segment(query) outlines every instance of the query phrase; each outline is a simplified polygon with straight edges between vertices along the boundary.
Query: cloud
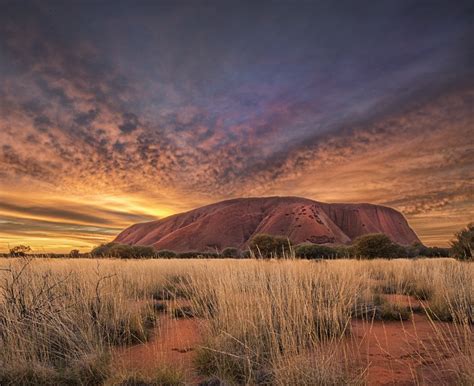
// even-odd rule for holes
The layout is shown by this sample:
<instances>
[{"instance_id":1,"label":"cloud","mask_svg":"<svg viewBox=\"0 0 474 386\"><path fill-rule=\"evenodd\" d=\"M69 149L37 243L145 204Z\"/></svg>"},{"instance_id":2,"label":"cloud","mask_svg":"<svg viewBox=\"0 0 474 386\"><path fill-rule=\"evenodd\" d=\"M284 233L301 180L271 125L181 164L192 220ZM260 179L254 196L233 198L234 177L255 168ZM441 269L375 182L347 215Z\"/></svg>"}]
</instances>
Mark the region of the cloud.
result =
<instances>
[{"instance_id":1,"label":"cloud","mask_svg":"<svg viewBox=\"0 0 474 386\"><path fill-rule=\"evenodd\" d=\"M135 114L131 113L124 113L122 117L122 122L118 127L122 133L127 134L132 132L136 130L139 126L140 125L138 117Z\"/></svg>"},{"instance_id":2,"label":"cloud","mask_svg":"<svg viewBox=\"0 0 474 386\"><path fill-rule=\"evenodd\" d=\"M90 126L98 116L100 111L98 110L100 109L89 109L88 111L84 112L80 112L75 115L74 119L74 123L75 123L80 126Z\"/></svg>"},{"instance_id":3,"label":"cloud","mask_svg":"<svg viewBox=\"0 0 474 386\"><path fill-rule=\"evenodd\" d=\"M0 17L0 142L0 186L9 198L2 210L22 218L62 221L66 230L72 224L114 229L132 222L153 218L159 208L166 208L167 214L230 197L269 194L302 195L326 201L370 201L390 205L404 211L416 224L422 237L427 223L415 220L450 211L473 201L469 194L473 156L466 139L472 126L473 89L468 47L463 43L471 28L464 4L438 3L426 11L411 2L373 7L309 4L293 7L284 4L222 7L139 4L131 9L95 4L47 7L41 3L3 5ZM145 201L136 208L119 201L133 214L115 213L115 204L107 201L101 211L78 197L130 197L138 195ZM37 199L44 194L76 202L64 207L47 197ZM24 202L18 198L27 190L37 191ZM457 225L465 221L466 216L454 210ZM450 230L438 242L446 242Z\"/></svg>"}]
</instances>

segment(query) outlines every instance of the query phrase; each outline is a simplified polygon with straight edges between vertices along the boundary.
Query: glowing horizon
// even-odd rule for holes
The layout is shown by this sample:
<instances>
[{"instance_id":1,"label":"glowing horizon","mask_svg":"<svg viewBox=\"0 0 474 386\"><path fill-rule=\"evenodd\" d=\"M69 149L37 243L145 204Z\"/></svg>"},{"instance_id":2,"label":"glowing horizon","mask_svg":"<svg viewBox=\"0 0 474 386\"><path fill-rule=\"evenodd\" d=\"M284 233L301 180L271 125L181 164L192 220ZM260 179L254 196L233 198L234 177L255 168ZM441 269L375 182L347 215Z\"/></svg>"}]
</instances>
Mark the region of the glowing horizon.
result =
<instances>
[{"instance_id":1,"label":"glowing horizon","mask_svg":"<svg viewBox=\"0 0 474 386\"><path fill-rule=\"evenodd\" d=\"M473 127L474 77L470 41L472 30L468 2L425 4L416 1L300 4L209 2L199 4L134 2L60 5L53 1L0 4L0 253L17 244L28 244L37 252L87 251L98 244L112 240L119 231L133 223L153 220L225 199L254 196L300 196L324 202L368 202L392 207L403 213L422 241L429 246L447 246L453 234L474 219L474 174Z\"/></svg>"}]
</instances>

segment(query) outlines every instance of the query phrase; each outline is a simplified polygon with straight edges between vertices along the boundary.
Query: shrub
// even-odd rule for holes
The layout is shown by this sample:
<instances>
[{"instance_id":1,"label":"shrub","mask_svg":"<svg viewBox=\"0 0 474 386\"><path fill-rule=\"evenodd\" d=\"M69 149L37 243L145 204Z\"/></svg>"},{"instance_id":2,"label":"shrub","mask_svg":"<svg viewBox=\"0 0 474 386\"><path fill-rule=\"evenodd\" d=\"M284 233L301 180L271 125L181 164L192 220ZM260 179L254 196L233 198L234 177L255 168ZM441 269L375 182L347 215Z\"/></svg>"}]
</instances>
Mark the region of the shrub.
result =
<instances>
[{"instance_id":1,"label":"shrub","mask_svg":"<svg viewBox=\"0 0 474 386\"><path fill-rule=\"evenodd\" d=\"M70 252L70 257L73 258L79 258L80 256L80 251L76 249L72 250Z\"/></svg>"},{"instance_id":2,"label":"shrub","mask_svg":"<svg viewBox=\"0 0 474 386\"><path fill-rule=\"evenodd\" d=\"M460 231L455 234L455 239L451 243L452 250L454 256L461 260L472 260L474 256L474 223L469 223L467 227Z\"/></svg>"},{"instance_id":3,"label":"shrub","mask_svg":"<svg viewBox=\"0 0 474 386\"><path fill-rule=\"evenodd\" d=\"M354 242L354 251L356 256L360 256L368 258L387 258L398 257L397 254L401 252L400 246L392 242L389 237L384 234L369 234L358 237Z\"/></svg>"},{"instance_id":4,"label":"shrub","mask_svg":"<svg viewBox=\"0 0 474 386\"><path fill-rule=\"evenodd\" d=\"M391 250L388 251L388 256L385 257L391 257L402 258L409 257L407 248L404 246L394 243L393 243L391 247Z\"/></svg>"},{"instance_id":5,"label":"shrub","mask_svg":"<svg viewBox=\"0 0 474 386\"><path fill-rule=\"evenodd\" d=\"M291 244L288 238L281 236L275 236L263 234L258 234L253 236L249 244L250 250L258 257L283 257L288 255L291 251Z\"/></svg>"},{"instance_id":6,"label":"shrub","mask_svg":"<svg viewBox=\"0 0 474 386\"><path fill-rule=\"evenodd\" d=\"M241 258L247 259L252 258L252 252L249 250L245 250L241 252Z\"/></svg>"},{"instance_id":7,"label":"shrub","mask_svg":"<svg viewBox=\"0 0 474 386\"><path fill-rule=\"evenodd\" d=\"M178 259L179 258L185 259L198 258L217 258L221 256L218 253L214 252L209 252L189 251L185 251L187 252L182 252L177 254Z\"/></svg>"},{"instance_id":8,"label":"shrub","mask_svg":"<svg viewBox=\"0 0 474 386\"><path fill-rule=\"evenodd\" d=\"M428 257L447 257L451 256L452 250L451 252L451 248L432 247L428 247L429 252Z\"/></svg>"},{"instance_id":9,"label":"shrub","mask_svg":"<svg viewBox=\"0 0 474 386\"><path fill-rule=\"evenodd\" d=\"M219 253L215 252L198 252L197 257L200 258L218 258L220 257Z\"/></svg>"},{"instance_id":10,"label":"shrub","mask_svg":"<svg viewBox=\"0 0 474 386\"><path fill-rule=\"evenodd\" d=\"M337 253L336 250L330 247L321 245L313 244L302 244L296 247L295 252L296 257L309 259L313 259L332 258L337 257Z\"/></svg>"},{"instance_id":11,"label":"shrub","mask_svg":"<svg viewBox=\"0 0 474 386\"><path fill-rule=\"evenodd\" d=\"M341 245L337 245L331 248L335 249L334 250L338 258L349 258L354 257L354 248L351 246Z\"/></svg>"},{"instance_id":12,"label":"shrub","mask_svg":"<svg viewBox=\"0 0 474 386\"><path fill-rule=\"evenodd\" d=\"M231 247L227 247L221 252L221 256L227 258L235 258L240 257L240 252L237 248Z\"/></svg>"},{"instance_id":13,"label":"shrub","mask_svg":"<svg viewBox=\"0 0 474 386\"><path fill-rule=\"evenodd\" d=\"M111 242L111 243L103 244L95 248L91 251L91 255L95 257L105 257L128 258L138 258L155 257L156 253L155 249L151 246L133 245L135 246L130 245L120 244Z\"/></svg>"},{"instance_id":14,"label":"shrub","mask_svg":"<svg viewBox=\"0 0 474 386\"><path fill-rule=\"evenodd\" d=\"M92 251L90 252L93 257L102 257L109 256L109 253L110 249L114 243L108 243L106 244L102 244L92 249Z\"/></svg>"},{"instance_id":15,"label":"shrub","mask_svg":"<svg viewBox=\"0 0 474 386\"><path fill-rule=\"evenodd\" d=\"M448 257L452 254L450 248L432 247L428 247L420 243L415 243L411 245L406 247L405 246L406 257Z\"/></svg>"},{"instance_id":16,"label":"shrub","mask_svg":"<svg viewBox=\"0 0 474 386\"><path fill-rule=\"evenodd\" d=\"M177 257L177 253L171 250L160 250L156 252L156 257L163 258L173 258Z\"/></svg>"},{"instance_id":17,"label":"shrub","mask_svg":"<svg viewBox=\"0 0 474 386\"><path fill-rule=\"evenodd\" d=\"M137 246L132 246L132 256L137 258L144 257L155 257L156 253L155 249L151 246L147 246L135 245Z\"/></svg>"},{"instance_id":18,"label":"shrub","mask_svg":"<svg viewBox=\"0 0 474 386\"><path fill-rule=\"evenodd\" d=\"M10 249L10 255L13 257L22 257L26 256L27 253L32 251L31 247L26 245L19 245Z\"/></svg>"},{"instance_id":19,"label":"shrub","mask_svg":"<svg viewBox=\"0 0 474 386\"><path fill-rule=\"evenodd\" d=\"M184 252L181 252L177 254L177 257L180 258L184 259L195 258L199 255L199 252L193 251L188 251Z\"/></svg>"}]
</instances>

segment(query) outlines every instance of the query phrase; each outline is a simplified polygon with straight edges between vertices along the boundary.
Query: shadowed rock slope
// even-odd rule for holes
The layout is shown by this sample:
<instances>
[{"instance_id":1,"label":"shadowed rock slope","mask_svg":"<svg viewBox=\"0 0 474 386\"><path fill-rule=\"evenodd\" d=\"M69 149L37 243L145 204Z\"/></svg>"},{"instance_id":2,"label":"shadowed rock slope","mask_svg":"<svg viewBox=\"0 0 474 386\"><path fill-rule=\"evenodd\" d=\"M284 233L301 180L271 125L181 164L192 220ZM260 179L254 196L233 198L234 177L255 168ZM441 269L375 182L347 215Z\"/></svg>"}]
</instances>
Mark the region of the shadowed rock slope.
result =
<instances>
[{"instance_id":1,"label":"shadowed rock slope","mask_svg":"<svg viewBox=\"0 0 474 386\"><path fill-rule=\"evenodd\" d=\"M152 245L158 249L169 249L177 251L204 251L220 249L227 247L245 248L252 235L261 233L286 236L295 244L306 242L321 244L347 244L360 235L371 233L383 233L399 244L407 245L420 241L401 213L391 208L369 204L329 204L298 197L264 197L262 198L245 198L223 201L151 222L135 224L121 232L113 241L133 245Z\"/></svg>"},{"instance_id":2,"label":"shadowed rock slope","mask_svg":"<svg viewBox=\"0 0 474 386\"><path fill-rule=\"evenodd\" d=\"M401 213L394 209L372 204L328 204L298 197L263 197L261 198L242 198L220 202L154 221L132 225L117 236L115 242L133 245L152 245L158 249L171 249L175 251L213 251L227 247L245 248L251 237L259 233L286 236L295 244L310 242L318 244L347 244L358 236L369 233L384 233L397 243L407 245L419 240Z\"/></svg>"}]
</instances>

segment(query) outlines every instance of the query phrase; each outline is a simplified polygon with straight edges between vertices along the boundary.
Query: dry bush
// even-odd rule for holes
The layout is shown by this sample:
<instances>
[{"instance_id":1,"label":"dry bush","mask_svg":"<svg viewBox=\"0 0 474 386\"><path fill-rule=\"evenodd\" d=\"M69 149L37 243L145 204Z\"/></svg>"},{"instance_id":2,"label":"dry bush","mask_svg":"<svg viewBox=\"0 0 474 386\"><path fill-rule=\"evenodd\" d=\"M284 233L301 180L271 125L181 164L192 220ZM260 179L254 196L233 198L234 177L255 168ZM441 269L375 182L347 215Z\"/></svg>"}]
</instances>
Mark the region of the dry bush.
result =
<instances>
[{"instance_id":1,"label":"dry bush","mask_svg":"<svg viewBox=\"0 0 474 386\"><path fill-rule=\"evenodd\" d=\"M341 265L333 265L330 270L327 263L285 261L275 262L248 262L206 267L206 271L197 271L191 276L192 300L197 314L209 320L208 339L198 357L198 365L204 373L239 383L265 383L270 379L272 384L282 382L279 376L288 371L287 360L293 357L314 355L316 347L328 342L338 342L348 331L352 312L367 284L363 274L354 275L354 269ZM302 361L298 364L308 363L307 371L314 371L311 361Z\"/></svg>"},{"instance_id":2,"label":"dry bush","mask_svg":"<svg viewBox=\"0 0 474 386\"><path fill-rule=\"evenodd\" d=\"M150 307L131 307L131 301L122 294L113 290L117 277L112 273L104 274L93 264L85 271L67 269L63 266L27 259L20 259L1 264L0 302L0 384L9 384L15 379L24 379L26 384L81 384L88 383L97 384L108 376L109 366L110 346L117 344L129 344L147 339L148 329L154 322L154 315Z\"/></svg>"},{"instance_id":3,"label":"dry bush","mask_svg":"<svg viewBox=\"0 0 474 386\"><path fill-rule=\"evenodd\" d=\"M404 294L411 295L424 302L426 310L434 319L444 321L454 321L469 324L474 323L474 264L456 261L452 259L438 259L434 260L424 259L412 261L401 259L396 261L379 260L371 262L361 262L367 265L374 284L374 292L389 294Z\"/></svg>"}]
</instances>

